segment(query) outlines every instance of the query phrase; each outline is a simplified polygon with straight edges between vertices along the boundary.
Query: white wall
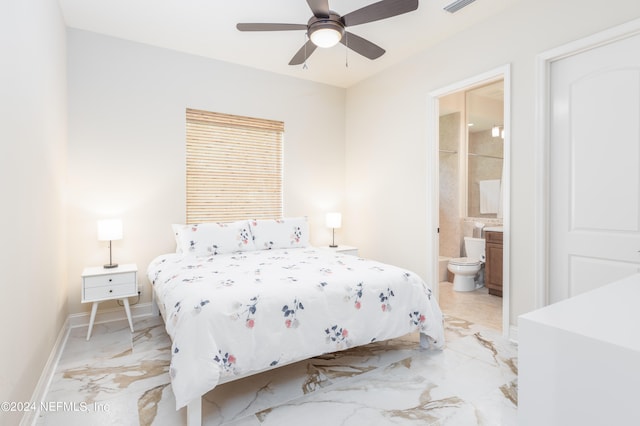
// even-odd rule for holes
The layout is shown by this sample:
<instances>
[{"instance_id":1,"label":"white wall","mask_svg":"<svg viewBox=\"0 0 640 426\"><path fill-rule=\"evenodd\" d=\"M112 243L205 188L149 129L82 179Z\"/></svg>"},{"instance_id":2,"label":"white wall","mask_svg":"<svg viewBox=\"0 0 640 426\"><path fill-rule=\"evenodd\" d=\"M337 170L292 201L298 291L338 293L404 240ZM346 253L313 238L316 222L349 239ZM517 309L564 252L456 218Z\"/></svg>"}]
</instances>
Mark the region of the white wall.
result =
<instances>
[{"instance_id":1,"label":"white wall","mask_svg":"<svg viewBox=\"0 0 640 426\"><path fill-rule=\"evenodd\" d=\"M0 3L0 134L0 222L3 226L0 248L0 343L0 401L29 401L61 328L67 316L67 302L64 190L66 137L66 49L64 24L56 1L5 1ZM22 416L21 412L0 412L0 424L17 424Z\"/></svg>"},{"instance_id":2,"label":"white wall","mask_svg":"<svg viewBox=\"0 0 640 426\"><path fill-rule=\"evenodd\" d=\"M531 199L535 189L535 72L535 56L541 52L636 18L640 16L640 3L636 0L620 0L604 2L597 0L519 0L503 12L347 90L346 171L346 220L350 223L347 232L348 243L359 246L363 255L409 268L426 278L434 275L425 269L428 256L433 256L425 239L428 211L430 207L426 137L427 96L430 92L507 64L512 64L511 201L511 295L511 324L515 325L517 316L534 308L534 211Z\"/></svg>"},{"instance_id":3,"label":"white wall","mask_svg":"<svg viewBox=\"0 0 640 426\"><path fill-rule=\"evenodd\" d=\"M310 221L312 244L328 244L331 232L324 227L324 212L342 209L344 198L344 118L345 90L172 51L130 42L78 30L68 29L69 129L69 297L70 314L84 312L90 307L80 304L81 273L84 266L104 264L108 261L108 246L97 241L96 222L99 218L117 216L123 217L124 239L113 243L114 263L138 263L143 291L142 303L151 299L145 272L149 263L155 256L175 250L171 223L185 223L185 111L187 107L284 121L284 215L289 216L307 215ZM116 307L114 302L100 304L101 309Z\"/></svg>"}]
</instances>

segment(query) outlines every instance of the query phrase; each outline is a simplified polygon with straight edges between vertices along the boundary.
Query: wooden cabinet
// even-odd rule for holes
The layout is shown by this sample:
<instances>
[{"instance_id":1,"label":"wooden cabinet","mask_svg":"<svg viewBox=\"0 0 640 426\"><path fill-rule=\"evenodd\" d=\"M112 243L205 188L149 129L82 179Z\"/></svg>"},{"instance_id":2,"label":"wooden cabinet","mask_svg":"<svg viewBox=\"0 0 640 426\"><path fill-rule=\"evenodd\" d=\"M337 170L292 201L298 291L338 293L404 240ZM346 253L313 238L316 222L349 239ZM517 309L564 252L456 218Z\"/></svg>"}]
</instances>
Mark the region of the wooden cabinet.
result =
<instances>
[{"instance_id":1,"label":"wooden cabinet","mask_svg":"<svg viewBox=\"0 0 640 426\"><path fill-rule=\"evenodd\" d=\"M485 233L486 246L485 251L486 260L485 267L485 286L488 288L489 294L502 297L503 267L503 232L487 231Z\"/></svg>"}]
</instances>

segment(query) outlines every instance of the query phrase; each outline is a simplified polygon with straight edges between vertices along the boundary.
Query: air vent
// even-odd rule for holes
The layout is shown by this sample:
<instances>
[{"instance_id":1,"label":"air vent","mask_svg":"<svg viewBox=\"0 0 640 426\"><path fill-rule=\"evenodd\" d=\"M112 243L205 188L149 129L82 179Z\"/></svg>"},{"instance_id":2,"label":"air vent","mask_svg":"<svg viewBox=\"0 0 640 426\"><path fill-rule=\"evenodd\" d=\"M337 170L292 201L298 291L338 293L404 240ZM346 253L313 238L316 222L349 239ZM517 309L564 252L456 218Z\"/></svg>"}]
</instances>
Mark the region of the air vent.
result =
<instances>
[{"instance_id":1,"label":"air vent","mask_svg":"<svg viewBox=\"0 0 640 426\"><path fill-rule=\"evenodd\" d=\"M444 7L444 11L445 10L451 13L454 13L474 2L476 0L457 0L452 3Z\"/></svg>"}]
</instances>

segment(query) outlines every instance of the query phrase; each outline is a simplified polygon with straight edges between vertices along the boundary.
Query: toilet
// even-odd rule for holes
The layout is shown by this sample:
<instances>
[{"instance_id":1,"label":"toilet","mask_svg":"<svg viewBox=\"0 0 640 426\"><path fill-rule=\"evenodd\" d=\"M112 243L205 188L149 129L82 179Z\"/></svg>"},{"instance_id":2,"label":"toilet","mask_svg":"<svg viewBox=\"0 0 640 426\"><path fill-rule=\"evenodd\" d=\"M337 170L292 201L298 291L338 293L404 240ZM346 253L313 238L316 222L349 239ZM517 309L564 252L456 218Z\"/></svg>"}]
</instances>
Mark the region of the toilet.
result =
<instances>
[{"instance_id":1,"label":"toilet","mask_svg":"<svg viewBox=\"0 0 640 426\"><path fill-rule=\"evenodd\" d=\"M448 265L448 270L454 274L453 289L460 292L472 291L482 286L482 284L476 284L476 277L481 269L485 261L485 239L481 238L464 237L464 244L466 257L456 258L450 259Z\"/></svg>"}]
</instances>

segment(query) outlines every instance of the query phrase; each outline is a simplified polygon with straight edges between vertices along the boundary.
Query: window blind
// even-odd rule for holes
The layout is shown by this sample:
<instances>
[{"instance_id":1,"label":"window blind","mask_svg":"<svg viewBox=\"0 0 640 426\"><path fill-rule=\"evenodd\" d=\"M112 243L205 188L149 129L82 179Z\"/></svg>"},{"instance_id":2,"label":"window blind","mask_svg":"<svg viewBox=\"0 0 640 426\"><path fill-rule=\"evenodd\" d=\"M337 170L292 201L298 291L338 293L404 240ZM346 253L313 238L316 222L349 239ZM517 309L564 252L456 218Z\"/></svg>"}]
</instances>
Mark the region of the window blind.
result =
<instances>
[{"instance_id":1,"label":"window blind","mask_svg":"<svg viewBox=\"0 0 640 426\"><path fill-rule=\"evenodd\" d=\"M278 218L282 217L282 138L284 131L283 122L190 109L186 109L186 145L187 223L226 222L250 218L255 219Z\"/></svg>"}]
</instances>

